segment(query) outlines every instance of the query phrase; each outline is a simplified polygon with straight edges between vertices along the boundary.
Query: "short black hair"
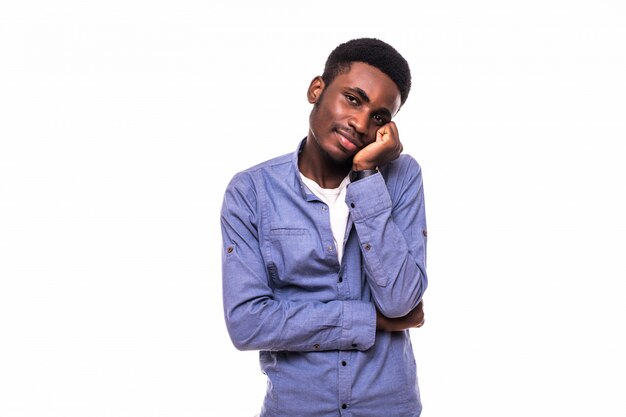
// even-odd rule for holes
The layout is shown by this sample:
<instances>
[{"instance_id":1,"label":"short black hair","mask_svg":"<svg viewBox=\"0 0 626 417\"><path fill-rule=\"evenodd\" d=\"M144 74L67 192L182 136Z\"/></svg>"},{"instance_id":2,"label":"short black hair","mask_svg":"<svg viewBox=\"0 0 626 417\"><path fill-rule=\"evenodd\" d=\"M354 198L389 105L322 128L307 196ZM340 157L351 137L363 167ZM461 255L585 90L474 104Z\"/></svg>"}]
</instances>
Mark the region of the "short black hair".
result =
<instances>
[{"instance_id":1,"label":"short black hair","mask_svg":"<svg viewBox=\"0 0 626 417\"><path fill-rule=\"evenodd\" d=\"M330 84L338 75L349 71L352 62L362 62L368 64L377 68L388 76L397 86L400 92L401 100L401 105L403 105L407 98L411 87L411 78L409 65L403 56L395 49L390 45L376 38L360 38L348 41L339 45L331 52L326 61L322 78L325 84Z\"/></svg>"}]
</instances>

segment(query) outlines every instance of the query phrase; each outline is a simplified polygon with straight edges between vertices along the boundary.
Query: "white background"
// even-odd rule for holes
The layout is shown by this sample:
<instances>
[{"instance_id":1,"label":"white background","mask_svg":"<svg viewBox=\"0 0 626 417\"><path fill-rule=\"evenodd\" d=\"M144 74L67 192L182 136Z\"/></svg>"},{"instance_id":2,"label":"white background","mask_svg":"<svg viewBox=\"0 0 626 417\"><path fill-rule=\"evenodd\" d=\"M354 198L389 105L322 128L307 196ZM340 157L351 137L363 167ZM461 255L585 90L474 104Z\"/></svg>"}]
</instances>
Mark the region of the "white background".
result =
<instances>
[{"instance_id":1,"label":"white background","mask_svg":"<svg viewBox=\"0 0 626 417\"><path fill-rule=\"evenodd\" d=\"M626 416L625 305L626 168L626 11L622 1L445 1L398 3L377 1L245 2L114 0L105 1L4 1L0 5L0 416L250 416L259 411L265 384L254 352L238 352L231 344L222 321L219 210L225 185L236 171L292 150L306 133L309 107L304 94L311 78L321 73L326 56L338 43L360 36L378 37L394 45L412 65L413 89L397 120L404 146L423 166L429 228L429 288L425 297L427 326L413 332L425 417L480 416Z\"/></svg>"}]
</instances>

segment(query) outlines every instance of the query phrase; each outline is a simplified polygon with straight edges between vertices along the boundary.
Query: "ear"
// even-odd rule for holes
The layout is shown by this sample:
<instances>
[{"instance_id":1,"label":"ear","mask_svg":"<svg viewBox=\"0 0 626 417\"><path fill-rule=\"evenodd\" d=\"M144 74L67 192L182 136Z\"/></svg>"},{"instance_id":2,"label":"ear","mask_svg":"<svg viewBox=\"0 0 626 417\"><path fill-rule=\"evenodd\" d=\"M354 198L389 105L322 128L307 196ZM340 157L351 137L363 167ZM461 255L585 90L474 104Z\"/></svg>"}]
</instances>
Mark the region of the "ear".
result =
<instances>
[{"instance_id":1,"label":"ear","mask_svg":"<svg viewBox=\"0 0 626 417\"><path fill-rule=\"evenodd\" d=\"M313 104L317 102L321 96L322 92L325 88L325 84L321 76L316 76L311 82L307 91L307 96L309 103Z\"/></svg>"}]
</instances>

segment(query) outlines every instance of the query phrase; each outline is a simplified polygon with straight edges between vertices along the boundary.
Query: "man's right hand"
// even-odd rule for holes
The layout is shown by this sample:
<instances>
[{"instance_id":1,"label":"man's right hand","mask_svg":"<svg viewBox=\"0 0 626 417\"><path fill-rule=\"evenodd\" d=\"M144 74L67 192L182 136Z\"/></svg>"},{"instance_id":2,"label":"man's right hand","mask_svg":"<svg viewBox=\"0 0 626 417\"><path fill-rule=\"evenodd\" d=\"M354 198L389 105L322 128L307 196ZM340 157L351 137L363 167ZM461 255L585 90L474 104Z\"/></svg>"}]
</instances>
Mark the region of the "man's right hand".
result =
<instances>
[{"instance_id":1,"label":"man's right hand","mask_svg":"<svg viewBox=\"0 0 626 417\"><path fill-rule=\"evenodd\" d=\"M401 331L412 328L419 328L424 324L423 299L418 305L405 316L396 318L388 318L377 311L377 317L376 326L377 330L392 331Z\"/></svg>"}]
</instances>

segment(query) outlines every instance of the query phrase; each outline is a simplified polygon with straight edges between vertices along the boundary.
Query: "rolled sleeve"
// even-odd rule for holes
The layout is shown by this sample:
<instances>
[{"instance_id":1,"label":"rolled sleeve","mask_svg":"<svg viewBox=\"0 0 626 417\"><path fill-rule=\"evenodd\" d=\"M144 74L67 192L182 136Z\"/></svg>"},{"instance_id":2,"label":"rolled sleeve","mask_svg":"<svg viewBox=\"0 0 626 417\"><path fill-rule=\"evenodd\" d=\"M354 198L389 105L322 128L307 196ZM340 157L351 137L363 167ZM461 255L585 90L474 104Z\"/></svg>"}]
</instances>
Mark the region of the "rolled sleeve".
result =
<instances>
[{"instance_id":1,"label":"rolled sleeve","mask_svg":"<svg viewBox=\"0 0 626 417\"><path fill-rule=\"evenodd\" d=\"M409 157L403 157L383 168L379 173L354 182L349 185L346 196L346 201L355 226L364 263L365 275L370 286L375 304L381 313L388 317L400 317L405 315L417 306L427 285L425 265L425 250L426 252L424 201L420 168L416 161Z\"/></svg>"},{"instance_id":2,"label":"rolled sleeve","mask_svg":"<svg viewBox=\"0 0 626 417\"><path fill-rule=\"evenodd\" d=\"M353 221L356 223L361 222L371 216L375 216L384 211L391 210L392 202L382 175L379 173L352 183L349 186L346 201L350 209Z\"/></svg>"}]
</instances>

